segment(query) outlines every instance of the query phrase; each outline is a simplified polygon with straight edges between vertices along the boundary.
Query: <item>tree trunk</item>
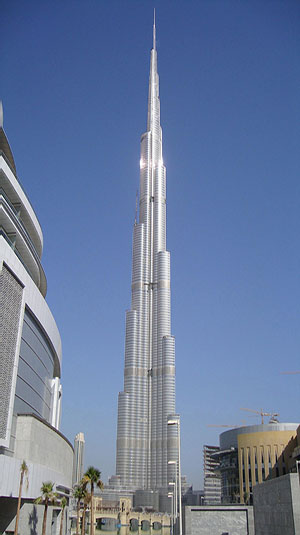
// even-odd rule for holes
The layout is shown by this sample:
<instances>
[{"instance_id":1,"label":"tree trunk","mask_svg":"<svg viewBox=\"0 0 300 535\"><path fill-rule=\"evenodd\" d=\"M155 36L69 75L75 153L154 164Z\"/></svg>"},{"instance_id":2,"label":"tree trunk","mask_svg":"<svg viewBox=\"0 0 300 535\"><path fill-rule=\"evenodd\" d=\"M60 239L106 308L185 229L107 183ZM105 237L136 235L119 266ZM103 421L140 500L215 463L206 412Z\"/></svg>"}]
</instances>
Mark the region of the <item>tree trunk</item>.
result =
<instances>
[{"instance_id":1,"label":"tree trunk","mask_svg":"<svg viewBox=\"0 0 300 535\"><path fill-rule=\"evenodd\" d=\"M23 485L24 473L22 469L20 480L19 492L18 503L16 519L15 531L15 535L18 535L19 519L21 506L22 490Z\"/></svg>"},{"instance_id":2,"label":"tree trunk","mask_svg":"<svg viewBox=\"0 0 300 535\"><path fill-rule=\"evenodd\" d=\"M43 518L42 533L42 535L46 535L46 530L47 514L48 505L48 501L49 500L45 501L45 506Z\"/></svg>"},{"instance_id":3,"label":"tree trunk","mask_svg":"<svg viewBox=\"0 0 300 535\"><path fill-rule=\"evenodd\" d=\"M78 498L77 505L77 514L76 531L76 535L79 535L79 529L80 513L80 501Z\"/></svg>"},{"instance_id":4,"label":"tree trunk","mask_svg":"<svg viewBox=\"0 0 300 535\"><path fill-rule=\"evenodd\" d=\"M62 535L63 531L63 527L64 513L64 508L62 508L61 513L60 528L60 535Z\"/></svg>"},{"instance_id":5,"label":"tree trunk","mask_svg":"<svg viewBox=\"0 0 300 535\"><path fill-rule=\"evenodd\" d=\"M94 485L92 481L91 483L91 535L94 535L94 506L93 501L94 489Z\"/></svg>"},{"instance_id":6,"label":"tree trunk","mask_svg":"<svg viewBox=\"0 0 300 535\"><path fill-rule=\"evenodd\" d=\"M20 510L21 503L22 489L23 483L24 473L25 472L21 471L20 483L19 488L19 492L17 508L16 519L15 530L14 535L18 535L18 529Z\"/></svg>"},{"instance_id":7,"label":"tree trunk","mask_svg":"<svg viewBox=\"0 0 300 535\"><path fill-rule=\"evenodd\" d=\"M82 518L81 535L85 535L85 523L86 509L86 505L84 505L82 517Z\"/></svg>"}]
</instances>

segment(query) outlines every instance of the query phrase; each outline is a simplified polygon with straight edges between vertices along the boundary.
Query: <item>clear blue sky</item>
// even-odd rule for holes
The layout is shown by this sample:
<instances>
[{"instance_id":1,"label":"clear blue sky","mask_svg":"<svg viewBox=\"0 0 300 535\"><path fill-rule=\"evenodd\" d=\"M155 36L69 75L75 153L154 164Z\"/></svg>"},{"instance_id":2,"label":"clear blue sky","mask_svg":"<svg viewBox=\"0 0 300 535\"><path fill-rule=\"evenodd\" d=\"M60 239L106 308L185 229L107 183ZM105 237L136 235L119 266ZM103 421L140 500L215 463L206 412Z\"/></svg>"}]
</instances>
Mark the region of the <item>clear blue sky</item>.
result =
<instances>
[{"instance_id":1,"label":"clear blue sky","mask_svg":"<svg viewBox=\"0 0 300 535\"><path fill-rule=\"evenodd\" d=\"M86 463L98 466L105 480L115 469L117 394L123 388L124 312L130 305L131 243L136 191L139 180L139 141L146 127L147 90L152 30L153 7L156 7L164 160L167 167L168 203L168 248L171 252L172 280L172 331L176 338L177 384L177 409L182 418L182 464L189 481L198 489L201 484L203 443L216 444L222 428L208 428L207 424L255 423L258 419L240 411L240 407L278 411L281 421L300 421L299 406L300 375L280 375L282 370L299 370L300 257L299 252L300 218L299 144L300 104L300 3L296 1L184 1L99 1L1 0L1 96L4 107L4 126L12 147L19 175L40 220L44 234L43 263L48 280L47 300L59 326L63 344L63 405L62 430L71 440L79 430L86 435Z\"/></svg>"}]
</instances>

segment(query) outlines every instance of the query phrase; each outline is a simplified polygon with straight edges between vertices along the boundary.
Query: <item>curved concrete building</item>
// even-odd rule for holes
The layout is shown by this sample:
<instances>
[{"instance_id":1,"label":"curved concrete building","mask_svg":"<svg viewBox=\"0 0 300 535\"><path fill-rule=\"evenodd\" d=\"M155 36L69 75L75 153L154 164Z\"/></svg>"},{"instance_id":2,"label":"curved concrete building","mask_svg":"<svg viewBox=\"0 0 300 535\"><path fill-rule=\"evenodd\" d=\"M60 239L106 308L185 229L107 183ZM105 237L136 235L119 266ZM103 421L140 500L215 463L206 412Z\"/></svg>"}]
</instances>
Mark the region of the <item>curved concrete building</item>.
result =
<instances>
[{"instance_id":1,"label":"curved concrete building","mask_svg":"<svg viewBox=\"0 0 300 535\"><path fill-rule=\"evenodd\" d=\"M220 436L220 450L212 455L221 462L219 468L221 473L222 503L252 502L252 494L254 486L266 480L283 475L291 471L293 463L292 455L297 443L297 433L298 423L283 423L276 422L266 424L246 426L233 429L223 432Z\"/></svg>"},{"instance_id":2,"label":"curved concrete building","mask_svg":"<svg viewBox=\"0 0 300 535\"><path fill-rule=\"evenodd\" d=\"M160 124L159 78L157 71L157 58L155 24L153 30L153 47L151 51L148 104L147 131L141 136L139 215L135 222L133 231L132 294L131 307L126 316L124 390L119 394L117 444L116 473L120 478L121 485L136 489L166 490L169 482L174 478L174 465L168 467L168 449L172 460L178 464L178 438L175 427L168 433L168 417L175 413L175 341L171 333L170 289L170 254L166 249L166 169L163 163L162 148L162 130Z\"/></svg>"},{"instance_id":3,"label":"curved concrete building","mask_svg":"<svg viewBox=\"0 0 300 535\"><path fill-rule=\"evenodd\" d=\"M12 152L3 127L2 105L0 115L0 510L3 496L17 496L20 463L24 458L35 477L30 484L27 497L34 498L38 496L42 481L51 479L55 484L68 488L72 485L72 447L59 432L61 405L61 341L59 332L52 314L45 300L47 285L46 277L41 262L43 243L43 235L38 219L18 178ZM60 455L62 462L57 461Z\"/></svg>"}]
</instances>

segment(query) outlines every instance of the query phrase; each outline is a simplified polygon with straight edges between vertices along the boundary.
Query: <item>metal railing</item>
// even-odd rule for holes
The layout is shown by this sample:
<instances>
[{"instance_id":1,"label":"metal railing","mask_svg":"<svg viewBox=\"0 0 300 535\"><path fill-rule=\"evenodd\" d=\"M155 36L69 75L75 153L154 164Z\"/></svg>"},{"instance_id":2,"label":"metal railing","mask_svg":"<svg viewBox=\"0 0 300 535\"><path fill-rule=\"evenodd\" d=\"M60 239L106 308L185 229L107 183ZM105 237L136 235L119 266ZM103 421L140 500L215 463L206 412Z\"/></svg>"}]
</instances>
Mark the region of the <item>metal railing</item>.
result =
<instances>
[{"instance_id":1,"label":"metal railing","mask_svg":"<svg viewBox=\"0 0 300 535\"><path fill-rule=\"evenodd\" d=\"M34 278L32 274L27 266L24 262L14 243L12 242L6 233L2 226L0 226L0 236L3 236L4 238L12 249L20 261L31 278L34 280Z\"/></svg>"}]
</instances>

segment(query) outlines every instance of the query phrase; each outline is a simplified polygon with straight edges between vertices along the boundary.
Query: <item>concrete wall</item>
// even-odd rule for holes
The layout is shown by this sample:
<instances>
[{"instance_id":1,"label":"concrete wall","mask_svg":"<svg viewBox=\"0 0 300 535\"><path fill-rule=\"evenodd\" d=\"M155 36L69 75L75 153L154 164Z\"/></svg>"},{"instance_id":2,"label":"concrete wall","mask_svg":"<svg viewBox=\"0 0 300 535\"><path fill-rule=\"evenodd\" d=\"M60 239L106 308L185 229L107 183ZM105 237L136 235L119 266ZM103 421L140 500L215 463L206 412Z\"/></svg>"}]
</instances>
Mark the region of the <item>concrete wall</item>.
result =
<instances>
[{"instance_id":1,"label":"concrete wall","mask_svg":"<svg viewBox=\"0 0 300 535\"><path fill-rule=\"evenodd\" d=\"M71 488L72 482L73 449L71 445L62 435L49 425L33 416L27 416L23 415L17 417L17 427L16 436L15 457L10 457L6 455L0 455L0 496L18 497L20 474L20 467L23 460L26 461L28 468L28 486L24 480L23 491L23 497L26 499L34 499L40 495L40 489L43 482L48 481L52 481L55 486L59 486Z\"/></svg>"},{"instance_id":2,"label":"concrete wall","mask_svg":"<svg viewBox=\"0 0 300 535\"><path fill-rule=\"evenodd\" d=\"M253 508L249 506L199 506L201 507L186 506L184 513L184 535L255 535L254 534Z\"/></svg>"},{"instance_id":3,"label":"concrete wall","mask_svg":"<svg viewBox=\"0 0 300 535\"><path fill-rule=\"evenodd\" d=\"M267 481L253 488L254 511L255 531L255 535L293 535L300 534L300 495L299 478L298 474L287 474L287 475Z\"/></svg>"},{"instance_id":4,"label":"concrete wall","mask_svg":"<svg viewBox=\"0 0 300 535\"><path fill-rule=\"evenodd\" d=\"M19 535L40 535L42 531L42 527L44 510L44 506L24 502L21 507L19 522ZM17 506L17 499L5 498L0 498L0 535L13 534L15 527L15 517ZM59 531L62 511L58 506L50 506L47 515L47 522L46 535L58 535ZM67 518L67 507L64 511L63 531L63 535L68 533L69 526Z\"/></svg>"},{"instance_id":5,"label":"concrete wall","mask_svg":"<svg viewBox=\"0 0 300 535\"><path fill-rule=\"evenodd\" d=\"M72 486L73 450L72 445L59 433L42 421L32 416L19 415L17 419L16 439L15 452L15 457L20 459L46 466L51 469L63 475L69 482L68 486Z\"/></svg>"}]
</instances>

